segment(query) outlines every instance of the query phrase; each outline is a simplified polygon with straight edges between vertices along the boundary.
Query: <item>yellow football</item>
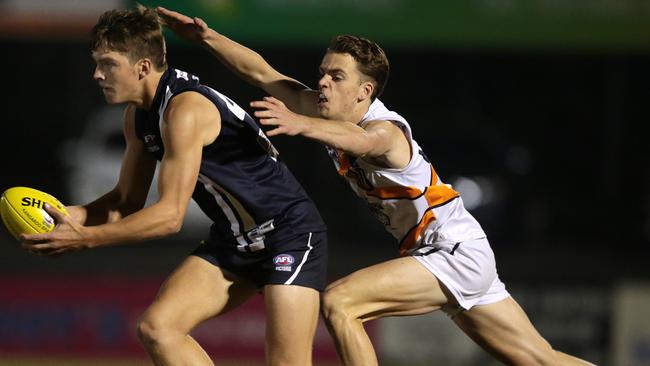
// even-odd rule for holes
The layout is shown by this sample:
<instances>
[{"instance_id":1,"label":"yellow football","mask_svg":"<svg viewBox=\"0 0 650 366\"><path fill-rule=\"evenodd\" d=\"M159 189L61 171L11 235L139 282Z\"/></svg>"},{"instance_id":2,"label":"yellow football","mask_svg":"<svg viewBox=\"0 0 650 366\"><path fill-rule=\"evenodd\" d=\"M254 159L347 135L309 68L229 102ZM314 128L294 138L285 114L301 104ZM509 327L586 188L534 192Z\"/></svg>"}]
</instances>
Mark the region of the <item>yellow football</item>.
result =
<instances>
[{"instance_id":1,"label":"yellow football","mask_svg":"<svg viewBox=\"0 0 650 366\"><path fill-rule=\"evenodd\" d=\"M44 210L44 203L48 204L64 214L68 214L63 204L56 198L48 194L32 188L24 187L13 187L5 191L0 198L0 215L9 232L17 239L20 234L27 233L42 233L52 231L56 224L55 220Z\"/></svg>"}]
</instances>

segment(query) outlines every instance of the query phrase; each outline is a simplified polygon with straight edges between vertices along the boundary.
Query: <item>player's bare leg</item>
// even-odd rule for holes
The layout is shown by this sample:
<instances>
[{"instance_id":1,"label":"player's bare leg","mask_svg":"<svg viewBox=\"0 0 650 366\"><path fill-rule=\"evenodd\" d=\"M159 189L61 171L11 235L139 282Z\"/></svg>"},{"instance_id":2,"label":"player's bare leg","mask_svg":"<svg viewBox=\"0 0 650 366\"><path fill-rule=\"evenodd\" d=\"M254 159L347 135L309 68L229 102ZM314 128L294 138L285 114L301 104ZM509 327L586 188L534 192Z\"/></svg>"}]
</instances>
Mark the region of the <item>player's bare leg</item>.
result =
<instances>
[{"instance_id":1,"label":"player's bare leg","mask_svg":"<svg viewBox=\"0 0 650 366\"><path fill-rule=\"evenodd\" d=\"M592 364L574 357L555 350L550 345L536 330L522 309L511 296L494 304L476 306L469 310L460 313L453 318L456 324L477 343L496 358L509 365L592 365Z\"/></svg>"},{"instance_id":2,"label":"player's bare leg","mask_svg":"<svg viewBox=\"0 0 650 366\"><path fill-rule=\"evenodd\" d=\"M214 365L207 354L189 334L192 329L205 320L233 309L255 294L256 290L255 286L246 280L238 279L203 259L195 256L189 256L170 276L163 285L156 299L143 315L138 325L138 335L152 359L155 365Z\"/></svg>"},{"instance_id":3,"label":"player's bare leg","mask_svg":"<svg viewBox=\"0 0 650 366\"><path fill-rule=\"evenodd\" d=\"M338 353L342 363L347 366L371 366L379 364L370 340L363 327L363 322L382 317L391 316L417 315L437 310L446 305L455 305L456 301L436 278L417 261L409 256L386 262L360 270L330 285L323 295L323 314L329 329L334 338ZM495 304L475 307L456 316L455 321L469 336L497 358L511 365L589 365L589 363L556 351L540 336L521 309L511 297Z\"/></svg>"},{"instance_id":4,"label":"player's bare leg","mask_svg":"<svg viewBox=\"0 0 650 366\"><path fill-rule=\"evenodd\" d=\"M317 324L319 312L320 293L314 289L291 285L267 285L264 289L264 295L267 318L266 341L266 364L272 366L312 366L312 346Z\"/></svg>"},{"instance_id":5,"label":"player's bare leg","mask_svg":"<svg viewBox=\"0 0 650 366\"><path fill-rule=\"evenodd\" d=\"M378 264L358 271L331 284L323 295L323 315L334 340L340 360L345 366L371 366L379 364L373 346L363 326L363 322L385 316L424 314L441 308L442 305L448 303L451 297L432 274L413 258L405 257Z\"/></svg>"}]
</instances>

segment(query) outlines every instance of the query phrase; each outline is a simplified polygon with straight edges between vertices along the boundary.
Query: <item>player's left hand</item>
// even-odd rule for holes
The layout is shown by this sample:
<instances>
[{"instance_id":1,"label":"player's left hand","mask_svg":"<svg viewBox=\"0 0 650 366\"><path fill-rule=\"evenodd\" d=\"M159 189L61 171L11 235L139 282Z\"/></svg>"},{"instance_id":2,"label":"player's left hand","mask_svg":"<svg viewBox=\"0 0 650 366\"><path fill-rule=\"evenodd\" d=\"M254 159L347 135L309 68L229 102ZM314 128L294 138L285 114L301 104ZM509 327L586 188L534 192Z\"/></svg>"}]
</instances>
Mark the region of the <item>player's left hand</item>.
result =
<instances>
[{"instance_id":1,"label":"player's left hand","mask_svg":"<svg viewBox=\"0 0 650 366\"><path fill-rule=\"evenodd\" d=\"M191 18L183 14L159 6L155 9L167 26L177 34L189 41L199 43L208 37L209 32L209 28L205 21L197 17Z\"/></svg>"},{"instance_id":2,"label":"player's left hand","mask_svg":"<svg viewBox=\"0 0 650 366\"><path fill-rule=\"evenodd\" d=\"M269 136L274 136L282 134L294 136L302 133L308 124L307 117L291 112L283 102L273 97L265 97L260 101L252 101L249 106L260 110L254 112L255 117L259 118L260 124L267 126L276 126L265 133Z\"/></svg>"},{"instance_id":3,"label":"player's left hand","mask_svg":"<svg viewBox=\"0 0 650 366\"><path fill-rule=\"evenodd\" d=\"M209 28L203 19L195 17L191 18L184 14L172 10L166 9L160 6L155 9L157 11L166 26L180 36L191 42L199 43L208 37Z\"/></svg>"},{"instance_id":4,"label":"player's left hand","mask_svg":"<svg viewBox=\"0 0 650 366\"><path fill-rule=\"evenodd\" d=\"M20 237L22 241L22 246L33 254L42 255L53 256L73 251L77 251L88 247L88 239L85 231L85 227L76 222L73 217L63 214L46 203L44 209L56 220L57 224L54 230L48 233L30 234L22 234Z\"/></svg>"}]
</instances>

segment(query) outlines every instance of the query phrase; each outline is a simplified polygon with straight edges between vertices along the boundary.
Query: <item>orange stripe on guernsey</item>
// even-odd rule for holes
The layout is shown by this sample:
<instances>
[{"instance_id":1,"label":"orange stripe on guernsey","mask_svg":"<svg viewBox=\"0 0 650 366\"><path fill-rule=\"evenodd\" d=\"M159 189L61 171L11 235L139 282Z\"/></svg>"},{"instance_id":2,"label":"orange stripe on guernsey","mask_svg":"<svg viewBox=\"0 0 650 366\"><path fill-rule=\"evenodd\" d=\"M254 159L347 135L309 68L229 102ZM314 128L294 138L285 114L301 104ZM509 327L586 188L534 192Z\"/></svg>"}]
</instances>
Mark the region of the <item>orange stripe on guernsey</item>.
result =
<instances>
[{"instance_id":1,"label":"orange stripe on guernsey","mask_svg":"<svg viewBox=\"0 0 650 366\"><path fill-rule=\"evenodd\" d=\"M417 198L423 194L421 190L417 188L409 186L389 186L387 187L378 187L366 192L367 195L382 199L413 199ZM436 188L435 184L437 183L438 179L435 171L431 165L431 177L429 187L425 188L425 192L429 191ZM429 199L429 195L427 192L427 199L431 206L431 202Z\"/></svg>"},{"instance_id":2,"label":"orange stripe on guernsey","mask_svg":"<svg viewBox=\"0 0 650 366\"><path fill-rule=\"evenodd\" d=\"M446 203L459 196L459 193L454 190L446 185L440 185L436 186L430 186L425 193L425 196L429 207L433 207L440 206Z\"/></svg>"},{"instance_id":3,"label":"orange stripe on guernsey","mask_svg":"<svg viewBox=\"0 0 650 366\"><path fill-rule=\"evenodd\" d=\"M337 152L339 163L339 167L338 172L341 176L345 176L351 166L348 156L345 154L343 150L338 149Z\"/></svg>"},{"instance_id":4,"label":"orange stripe on guernsey","mask_svg":"<svg viewBox=\"0 0 650 366\"><path fill-rule=\"evenodd\" d=\"M427 228L430 223L436 219L436 218L433 212L433 208L441 206L460 196L460 194L448 186L446 185L438 185L436 186L431 186L426 190L425 195L429 208L416 226L412 228L402 240L400 244L400 255L405 256L410 249L414 248L423 231Z\"/></svg>"},{"instance_id":5,"label":"orange stripe on guernsey","mask_svg":"<svg viewBox=\"0 0 650 366\"><path fill-rule=\"evenodd\" d=\"M422 191L414 187L404 186L391 186L387 187L375 188L371 190L366 192L367 195L376 197L380 199L414 199L422 195L423 193Z\"/></svg>"},{"instance_id":6,"label":"orange stripe on guernsey","mask_svg":"<svg viewBox=\"0 0 650 366\"><path fill-rule=\"evenodd\" d=\"M392 199L418 199L423 196L427 203L428 208L416 226L412 227L402 239L400 243L400 255L406 255L408 251L416 246L416 242L420 237L422 233L428 226L436 218L433 212L433 208L441 206L451 201L459 196L459 193L455 191L447 185L437 185L438 181L437 173L431 165L431 176L429 186L425 188L424 192L417 188L409 186L397 186L378 187L370 189L364 189L367 196L372 196L383 200ZM351 166L348 156L342 150L337 150L339 165L338 171L340 175L353 179L353 177L348 176Z\"/></svg>"},{"instance_id":7,"label":"orange stripe on guernsey","mask_svg":"<svg viewBox=\"0 0 650 366\"><path fill-rule=\"evenodd\" d=\"M425 214L420 222L416 227L412 228L406 236L405 236L400 244L399 250L400 252L400 256L404 256L408 254L408 251L416 246L416 241L420 236L423 230L432 222L436 219L433 212L430 208Z\"/></svg>"}]
</instances>

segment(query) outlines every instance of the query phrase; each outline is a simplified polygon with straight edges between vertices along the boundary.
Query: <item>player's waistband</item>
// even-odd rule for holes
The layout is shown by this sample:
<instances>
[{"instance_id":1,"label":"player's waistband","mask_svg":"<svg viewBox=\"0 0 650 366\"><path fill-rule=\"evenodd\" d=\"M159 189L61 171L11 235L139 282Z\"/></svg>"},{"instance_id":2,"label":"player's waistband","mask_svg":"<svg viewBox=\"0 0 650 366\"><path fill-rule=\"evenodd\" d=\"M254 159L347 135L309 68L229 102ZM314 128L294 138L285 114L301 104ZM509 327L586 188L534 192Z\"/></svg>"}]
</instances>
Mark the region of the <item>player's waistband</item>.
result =
<instances>
[{"instance_id":1,"label":"player's waistband","mask_svg":"<svg viewBox=\"0 0 650 366\"><path fill-rule=\"evenodd\" d=\"M223 235L214 224L211 228L209 238L206 242L211 245L223 245L232 247L238 251L252 253L260 251L276 243L280 243L288 239L304 233L313 232L327 232L326 228L316 226L312 228L302 228L296 229L287 225L279 225L275 219L271 219L260 224L254 228L236 236L231 233L228 235Z\"/></svg>"}]
</instances>

